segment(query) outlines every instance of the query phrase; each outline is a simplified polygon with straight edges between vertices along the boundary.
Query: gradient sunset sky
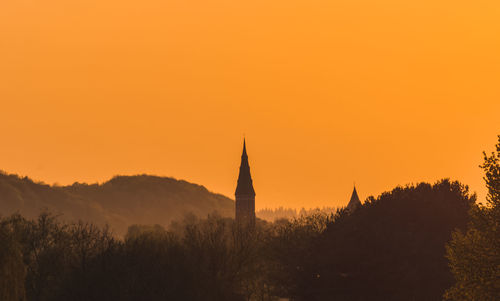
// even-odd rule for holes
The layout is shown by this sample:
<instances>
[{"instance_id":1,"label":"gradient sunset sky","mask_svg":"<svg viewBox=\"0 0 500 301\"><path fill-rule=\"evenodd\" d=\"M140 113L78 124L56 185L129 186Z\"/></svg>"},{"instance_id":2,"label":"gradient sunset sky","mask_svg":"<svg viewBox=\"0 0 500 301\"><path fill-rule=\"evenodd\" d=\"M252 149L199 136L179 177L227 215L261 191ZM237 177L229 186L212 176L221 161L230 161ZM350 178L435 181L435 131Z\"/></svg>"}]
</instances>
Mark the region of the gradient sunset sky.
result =
<instances>
[{"instance_id":1,"label":"gradient sunset sky","mask_svg":"<svg viewBox=\"0 0 500 301\"><path fill-rule=\"evenodd\" d=\"M500 130L500 1L402 0L255 0L251 1L219 0L2 0L0 6L0 169L50 183L101 182L115 175L146 173L178 178L205 185L209 190L233 197L245 133L258 208L282 206L291 207L346 206L355 180L361 198L378 194L397 185L450 177L468 184L484 198L485 192L480 165L483 150L492 151Z\"/></svg>"}]
</instances>

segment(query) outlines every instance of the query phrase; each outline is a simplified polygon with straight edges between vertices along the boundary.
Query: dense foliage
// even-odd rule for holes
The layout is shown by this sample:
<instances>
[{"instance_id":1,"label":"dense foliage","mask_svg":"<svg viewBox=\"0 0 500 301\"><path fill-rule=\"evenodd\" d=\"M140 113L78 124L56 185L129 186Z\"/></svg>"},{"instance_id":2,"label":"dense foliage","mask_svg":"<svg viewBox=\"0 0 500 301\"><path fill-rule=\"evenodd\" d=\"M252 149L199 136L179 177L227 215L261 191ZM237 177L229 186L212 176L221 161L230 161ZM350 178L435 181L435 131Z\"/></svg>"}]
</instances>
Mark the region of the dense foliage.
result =
<instances>
[{"instance_id":1,"label":"dense foliage","mask_svg":"<svg viewBox=\"0 0 500 301\"><path fill-rule=\"evenodd\" d=\"M212 193L202 186L170 178L143 175L137 176L118 176L102 184L84 184L78 183L68 186L52 186L41 183L36 183L28 178L21 178L17 176L0 173L0 211L4 216L17 212L28 218L34 218L47 209L56 214L62 214L61 219L68 221L77 220L85 220L100 226L109 224L115 233L124 235L129 224L160 224L167 226L171 221L182 219L185 214L189 213L203 217L216 211L221 215L229 217L233 215L234 209L234 201L221 195Z\"/></svg>"},{"instance_id":2,"label":"dense foliage","mask_svg":"<svg viewBox=\"0 0 500 301\"><path fill-rule=\"evenodd\" d=\"M444 180L433 185L422 183L415 186L399 187L376 198L370 197L363 206L352 213L346 212L337 217L335 221L327 224L327 228L311 245L311 258L302 269L301 282L304 286L294 293L298 300L334 300L440 300L444 292L452 283L452 277L445 258L445 246L455 228L464 228L468 220L467 211L476 198L469 195L467 188L459 183Z\"/></svg>"},{"instance_id":3,"label":"dense foliage","mask_svg":"<svg viewBox=\"0 0 500 301\"><path fill-rule=\"evenodd\" d=\"M443 180L433 185L425 184L397 188L376 198L370 198L365 205L353 212L340 210L333 214L319 213L301 217L290 221L282 220L270 223L259 220L254 228L246 228L234 223L234 219L215 216L200 220L192 215L166 231L162 226L131 225L123 240L112 235L108 229L81 222L73 223L62 222L50 214L43 214L34 220L26 219L18 215L3 218L0 223L0 300L215 300L219 301L258 300L276 300L280 297L296 300L438 300L452 281L444 256L444 245L450 238L453 229L466 227L468 206L475 200L460 183Z\"/></svg>"}]
</instances>

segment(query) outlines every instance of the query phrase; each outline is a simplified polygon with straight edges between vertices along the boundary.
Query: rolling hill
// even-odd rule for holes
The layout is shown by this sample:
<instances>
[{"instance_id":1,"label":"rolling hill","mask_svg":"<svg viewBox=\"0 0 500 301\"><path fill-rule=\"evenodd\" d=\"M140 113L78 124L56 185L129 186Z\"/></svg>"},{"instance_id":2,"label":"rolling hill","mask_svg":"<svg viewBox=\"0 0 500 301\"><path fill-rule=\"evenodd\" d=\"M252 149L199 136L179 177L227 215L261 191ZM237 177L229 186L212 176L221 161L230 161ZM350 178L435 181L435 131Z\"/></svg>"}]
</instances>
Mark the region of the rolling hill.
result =
<instances>
[{"instance_id":1,"label":"rolling hill","mask_svg":"<svg viewBox=\"0 0 500 301\"><path fill-rule=\"evenodd\" d=\"M40 212L47 210L60 216L62 220L73 221L80 220L93 222L99 225L109 224L115 233L123 235L130 224L159 224L167 227L172 221L181 219L187 214L191 213L197 216L203 217L216 211L223 216L234 216L234 201L222 195L210 192L203 186L172 178L147 175L125 176L117 176L108 181L101 184L93 184L75 183L69 186L54 186L39 182L35 182L29 178L10 174L0 173L0 215L5 216L17 212L28 218L36 217Z\"/></svg>"}]
</instances>

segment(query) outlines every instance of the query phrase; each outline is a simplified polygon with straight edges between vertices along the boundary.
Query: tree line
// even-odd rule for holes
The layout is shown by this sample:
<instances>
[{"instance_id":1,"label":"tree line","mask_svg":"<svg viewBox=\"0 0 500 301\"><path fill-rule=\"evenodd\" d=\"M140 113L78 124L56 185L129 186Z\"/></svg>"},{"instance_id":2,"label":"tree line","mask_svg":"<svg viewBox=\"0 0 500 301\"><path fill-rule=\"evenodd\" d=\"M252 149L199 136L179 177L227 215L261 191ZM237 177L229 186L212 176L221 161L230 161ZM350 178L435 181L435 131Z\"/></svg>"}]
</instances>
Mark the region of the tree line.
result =
<instances>
[{"instance_id":1,"label":"tree line","mask_svg":"<svg viewBox=\"0 0 500 301\"><path fill-rule=\"evenodd\" d=\"M279 207L277 208L264 208L256 211L256 216L261 219L271 222L281 219L293 219L309 215L325 214L328 215L335 214L338 208L333 207L311 208L307 209L302 207L298 212L296 208L289 208Z\"/></svg>"}]
</instances>

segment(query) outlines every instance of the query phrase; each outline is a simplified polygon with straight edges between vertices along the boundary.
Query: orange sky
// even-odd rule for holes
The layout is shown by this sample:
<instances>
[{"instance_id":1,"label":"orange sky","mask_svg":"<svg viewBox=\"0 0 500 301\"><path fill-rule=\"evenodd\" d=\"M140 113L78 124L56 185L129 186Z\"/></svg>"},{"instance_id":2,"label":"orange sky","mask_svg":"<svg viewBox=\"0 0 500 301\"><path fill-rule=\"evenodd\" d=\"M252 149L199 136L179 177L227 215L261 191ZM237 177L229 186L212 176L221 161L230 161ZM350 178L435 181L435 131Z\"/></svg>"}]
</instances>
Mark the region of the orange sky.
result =
<instances>
[{"instance_id":1,"label":"orange sky","mask_svg":"<svg viewBox=\"0 0 500 301\"><path fill-rule=\"evenodd\" d=\"M50 183L70 184L76 181L103 181L117 174L148 173L175 177L202 184L211 190L233 197L242 146L242 137L245 132L257 197L256 208L281 206L302 207L345 205L356 182L361 199L409 182L432 181L445 177L458 178L484 197L481 164L483 150L492 150L500 130L500 0L411 0L272 0L233 1L227 0L3 0L0 4L0 169Z\"/></svg>"}]
</instances>

